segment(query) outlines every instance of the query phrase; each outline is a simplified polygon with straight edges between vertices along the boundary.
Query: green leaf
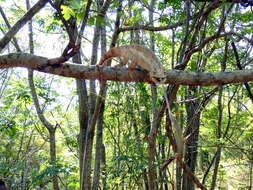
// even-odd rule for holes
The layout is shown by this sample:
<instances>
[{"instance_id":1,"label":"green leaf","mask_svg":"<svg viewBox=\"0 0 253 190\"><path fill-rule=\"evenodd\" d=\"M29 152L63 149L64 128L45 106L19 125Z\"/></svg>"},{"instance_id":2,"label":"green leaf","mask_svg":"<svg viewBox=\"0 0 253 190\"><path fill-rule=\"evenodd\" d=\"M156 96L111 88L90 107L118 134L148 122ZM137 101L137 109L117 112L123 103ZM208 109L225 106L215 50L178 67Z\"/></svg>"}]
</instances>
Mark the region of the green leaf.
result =
<instances>
[{"instance_id":1,"label":"green leaf","mask_svg":"<svg viewBox=\"0 0 253 190\"><path fill-rule=\"evenodd\" d=\"M73 0L69 2L69 4L72 8L77 10L80 9L81 6L82 8L82 4L81 0Z\"/></svg>"},{"instance_id":2,"label":"green leaf","mask_svg":"<svg viewBox=\"0 0 253 190\"><path fill-rule=\"evenodd\" d=\"M63 5L61 6L62 12L63 14L65 19L68 20L72 17L70 16L74 16L75 14L73 10L67 6Z\"/></svg>"}]
</instances>

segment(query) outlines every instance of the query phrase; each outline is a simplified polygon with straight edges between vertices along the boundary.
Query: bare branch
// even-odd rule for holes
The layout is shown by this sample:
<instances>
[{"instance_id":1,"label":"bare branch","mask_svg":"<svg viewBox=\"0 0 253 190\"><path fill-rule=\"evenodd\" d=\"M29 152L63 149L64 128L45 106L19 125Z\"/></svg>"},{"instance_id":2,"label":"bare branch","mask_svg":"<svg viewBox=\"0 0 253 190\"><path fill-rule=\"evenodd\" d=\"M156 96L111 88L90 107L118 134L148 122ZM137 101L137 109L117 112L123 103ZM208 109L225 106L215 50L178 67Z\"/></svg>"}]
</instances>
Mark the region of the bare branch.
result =
<instances>
[{"instance_id":1,"label":"bare branch","mask_svg":"<svg viewBox=\"0 0 253 190\"><path fill-rule=\"evenodd\" d=\"M245 0L247 1L243 0L226 0L224 1L225 0L219 2L233 3L245 3L246 1L250 3L251 2L253 1L249 0ZM213 2L213 0L195 0L193 1L202 2Z\"/></svg>"},{"instance_id":2,"label":"bare branch","mask_svg":"<svg viewBox=\"0 0 253 190\"><path fill-rule=\"evenodd\" d=\"M37 56L29 54L12 53L7 55L0 56L0 69L15 67L23 67L36 70L42 72L49 73L61 76L77 78L88 79L99 79L102 75L104 80L131 82L146 82L153 83L148 72L139 69L135 69L132 71L133 73L132 77L129 76L129 68L107 67L103 67L98 69L96 66L86 66L75 64L66 63L58 64L53 65L49 64L50 60L44 57ZM253 70L231 71L213 73L209 72L204 72L202 73L186 71L176 70L166 70L166 75L167 75L165 83L171 84L184 85L200 85L202 86L219 85L238 83L253 81Z\"/></svg>"},{"instance_id":3,"label":"bare branch","mask_svg":"<svg viewBox=\"0 0 253 190\"><path fill-rule=\"evenodd\" d=\"M150 26L149 23L147 25L127 26L120 28L119 27L119 32L131 31L136 30L156 31L163 31L167 30L174 29L185 24L188 21L197 17L200 17L202 15L202 11L199 12L191 16L185 20L181 21L178 22L170 25L158 27ZM216 8L221 4L217 2L215 3L210 5L211 8L207 8L207 9L208 10L203 13L206 14L206 12L210 12L212 10Z\"/></svg>"},{"instance_id":4,"label":"bare branch","mask_svg":"<svg viewBox=\"0 0 253 190\"><path fill-rule=\"evenodd\" d=\"M15 24L6 34L0 41L0 53L4 48L16 34L29 20L45 6L49 1L50 0L39 0L22 18L15 23Z\"/></svg>"},{"instance_id":5,"label":"bare branch","mask_svg":"<svg viewBox=\"0 0 253 190\"><path fill-rule=\"evenodd\" d=\"M9 30L11 29L11 26L3 10L1 6L0 7L0 13L5 23ZM13 38L13 44L15 47L17 51L17 52L21 52L21 48L19 46L16 38L14 36Z\"/></svg>"},{"instance_id":6,"label":"bare branch","mask_svg":"<svg viewBox=\"0 0 253 190\"><path fill-rule=\"evenodd\" d=\"M233 49L236 61L237 68L240 70L243 70L243 68L242 68L238 52L234 42L231 42L232 48ZM244 85L248 93L248 95L252 102L253 102L253 95L251 91L250 85L246 82L245 81Z\"/></svg>"},{"instance_id":7,"label":"bare branch","mask_svg":"<svg viewBox=\"0 0 253 190\"><path fill-rule=\"evenodd\" d=\"M88 0L87 3L85 11L83 20L82 21L81 27L77 38L76 45L77 46L79 46L81 42L82 36L86 25L88 21L90 9L92 2L92 0Z\"/></svg>"},{"instance_id":8,"label":"bare branch","mask_svg":"<svg viewBox=\"0 0 253 190\"><path fill-rule=\"evenodd\" d=\"M38 97L36 92L34 83L33 78L33 72L29 72L29 78L28 82L29 80L29 85L31 92L35 107L37 113L39 118L42 123L49 131L54 129L54 126L48 121L44 115L39 103Z\"/></svg>"},{"instance_id":9,"label":"bare branch","mask_svg":"<svg viewBox=\"0 0 253 190\"><path fill-rule=\"evenodd\" d=\"M140 30L155 31L163 31L176 28L183 25L186 22L184 21L180 21L180 22L173 24L165 26L157 27L147 25L141 26L142 25L138 26L135 26L123 27L119 29L119 32L122 32L136 30Z\"/></svg>"},{"instance_id":10,"label":"bare branch","mask_svg":"<svg viewBox=\"0 0 253 190\"><path fill-rule=\"evenodd\" d=\"M223 37L230 36L234 35L249 42L249 43L253 45L253 39L250 39L242 35L235 32L228 32L226 33L220 34L216 33L215 35L208 37L202 40L202 41L199 45L199 46L194 48L187 52L186 56L183 63L176 66L175 65L175 69L179 69L185 65L185 63L187 63L190 59L193 54L200 51L208 44L215 40Z\"/></svg>"}]
</instances>

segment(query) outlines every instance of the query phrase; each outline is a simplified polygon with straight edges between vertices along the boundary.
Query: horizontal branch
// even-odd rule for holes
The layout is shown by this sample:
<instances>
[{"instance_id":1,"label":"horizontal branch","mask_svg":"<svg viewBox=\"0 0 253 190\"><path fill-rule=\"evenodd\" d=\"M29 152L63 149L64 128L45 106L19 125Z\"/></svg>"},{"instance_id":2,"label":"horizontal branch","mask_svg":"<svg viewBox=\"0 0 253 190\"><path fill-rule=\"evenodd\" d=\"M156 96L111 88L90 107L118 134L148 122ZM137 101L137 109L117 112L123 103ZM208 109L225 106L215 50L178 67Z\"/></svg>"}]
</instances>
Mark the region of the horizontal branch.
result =
<instances>
[{"instance_id":1,"label":"horizontal branch","mask_svg":"<svg viewBox=\"0 0 253 190\"><path fill-rule=\"evenodd\" d=\"M127 68L111 67L106 67L87 66L76 64L65 63L57 64L50 64L50 59L43 57L33 55L24 53L13 53L6 55L0 56L0 69L10 68L15 67L22 67L31 69L46 73L49 73L61 76L68 77L84 79L100 79L113 81L130 82L152 82L148 72L139 69L131 70L131 76ZM247 82L253 81L253 70L248 70L232 71L212 73L210 72L195 72L176 70L170 70L166 70L167 76L165 83L169 84L186 85L198 85L203 86L218 85Z\"/></svg>"},{"instance_id":2,"label":"horizontal branch","mask_svg":"<svg viewBox=\"0 0 253 190\"><path fill-rule=\"evenodd\" d=\"M131 31L138 30L154 31L163 31L171 29L174 29L178 27L183 25L186 21L180 21L180 22L173 24L165 26L161 26L157 27L146 25L131 26L127 26L120 28L119 27L119 32Z\"/></svg>"}]
</instances>

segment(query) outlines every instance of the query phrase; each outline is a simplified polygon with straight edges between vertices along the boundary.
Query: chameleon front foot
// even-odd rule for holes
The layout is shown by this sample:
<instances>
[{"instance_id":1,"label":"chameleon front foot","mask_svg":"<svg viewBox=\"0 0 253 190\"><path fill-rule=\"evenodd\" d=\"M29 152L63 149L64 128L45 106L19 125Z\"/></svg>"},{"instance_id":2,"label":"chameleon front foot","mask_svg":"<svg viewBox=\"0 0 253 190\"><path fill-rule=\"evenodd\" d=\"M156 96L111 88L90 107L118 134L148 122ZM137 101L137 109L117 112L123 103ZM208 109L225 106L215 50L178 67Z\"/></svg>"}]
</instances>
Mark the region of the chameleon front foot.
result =
<instances>
[{"instance_id":1,"label":"chameleon front foot","mask_svg":"<svg viewBox=\"0 0 253 190\"><path fill-rule=\"evenodd\" d=\"M103 81L104 79L103 74L101 72L101 67L103 66L101 66L97 64L96 63L96 67L99 74L99 81Z\"/></svg>"}]
</instances>

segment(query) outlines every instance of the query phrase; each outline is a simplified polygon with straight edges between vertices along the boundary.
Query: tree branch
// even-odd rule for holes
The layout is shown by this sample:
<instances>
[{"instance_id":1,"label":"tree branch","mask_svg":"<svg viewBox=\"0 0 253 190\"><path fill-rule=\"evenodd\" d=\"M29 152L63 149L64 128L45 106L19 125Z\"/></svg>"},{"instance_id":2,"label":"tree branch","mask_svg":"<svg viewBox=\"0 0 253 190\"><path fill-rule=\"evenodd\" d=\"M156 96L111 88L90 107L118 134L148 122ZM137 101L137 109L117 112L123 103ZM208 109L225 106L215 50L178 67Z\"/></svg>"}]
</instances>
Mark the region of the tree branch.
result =
<instances>
[{"instance_id":1,"label":"tree branch","mask_svg":"<svg viewBox=\"0 0 253 190\"><path fill-rule=\"evenodd\" d=\"M163 31L167 30L174 29L185 24L187 22L187 18L186 20L183 20L176 23L165 26L161 26L155 27L151 25L149 24L151 23L147 23L146 25L127 26L126 26L119 28L119 32L132 31L136 30L140 30L153 31L153 32L158 31ZM199 17L201 14L201 12L199 12L189 17L190 20L196 17Z\"/></svg>"},{"instance_id":2,"label":"tree branch","mask_svg":"<svg viewBox=\"0 0 253 190\"><path fill-rule=\"evenodd\" d=\"M0 69L15 67L22 67L31 69L46 73L49 73L61 76L77 78L84 79L99 79L102 74L104 80L118 81L127 82L147 82L152 83L151 79L148 72L137 68L132 71L134 76L130 77L128 68L108 67L105 66L98 69L98 67L94 66L86 66L75 64L66 63L58 64L53 65L49 64L50 60L44 57L42 57L24 53L23 54L17 53L14 53L6 55L0 56ZM169 84L186 85L200 85L202 86L219 85L238 83L253 81L253 70L230 71L213 73L209 72L195 72L176 70L170 70L166 70L167 78L165 83Z\"/></svg>"},{"instance_id":3,"label":"tree branch","mask_svg":"<svg viewBox=\"0 0 253 190\"><path fill-rule=\"evenodd\" d=\"M237 68L240 70L244 70L243 69L241 65L239 55L236 47L234 42L232 41L231 43L233 51L234 51L234 53L236 61ZM248 83L246 82L244 82L244 85L248 93L248 95L252 102L253 102L253 93L252 95L251 89Z\"/></svg>"},{"instance_id":4,"label":"tree branch","mask_svg":"<svg viewBox=\"0 0 253 190\"><path fill-rule=\"evenodd\" d=\"M239 3L243 6L245 7L252 6L253 6L253 0L221 0L218 2L224 3L222 2L229 3ZM194 1L201 2L211 2L214 0L196 0Z\"/></svg>"},{"instance_id":5,"label":"tree branch","mask_svg":"<svg viewBox=\"0 0 253 190\"><path fill-rule=\"evenodd\" d=\"M229 32L221 34L218 33L212 36L206 38L202 40L202 42L196 47L188 51L185 57L185 59L183 63L175 66L175 69L179 69L185 66L186 64L190 59L193 54L200 51L208 44L215 40L223 37L230 36L234 35L249 42L249 43L253 45L253 39L250 39L246 37L235 32Z\"/></svg>"},{"instance_id":6,"label":"tree branch","mask_svg":"<svg viewBox=\"0 0 253 190\"><path fill-rule=\"evenodd\" d=\"M246 1L248 2L251 2L251 0L248 0L244 1L246 0L224 0L219 2L233 3L245 3ZM213 0L195 0L193 1L202 2L213 2Z\"/></svg>"},{"instance_id":7,"label":"tree branch","mask_svg":"<svg viewBox=\"0 0 253 190\"><path fill-rule=\"evenodd\" d=\"M0 41L0 53L4 48L16 34L29 20L45 6L49 1L50 0L39 0L22 18L15 23L15 24L6 34Z\"/></svg>"},{"instance_id":8,"label":"tree branch","mask_svg":"<svg viewBox=\"0 0 253 190\"><path fill-rule=\"evenodd\" d=\"M75 45L78 46L81 44L81 41L85 27L88 21L90 9L91 8L92 0L88 0L87 2L85 11L84 16L82 20L82 22L80 30L77 38L76 43Z\"/></svg>"},{"instance_id":9,"label":"tree branch","mask_svg":"<svg viewBox=\"0 0 253 190\"><path fill-rule=\"evenodd\" d=\"M0 13L5 23L9 30L11 29L11 26L3 10L1 6L0 7ZM17 52L21 52L21 50L20 46L19 46L16 38L14 36L13 39L13 44L15 47L17 51Z\"/></svg>"},{"instance_id":10,"label":"tree branch","mask_svg":"<svg viewBox=\"0 0 253 190\"><path fill-rule=\"evenodd\" d=\"M40 120L45 127L50 131L54 130L54 125L53 125L48 121L44 115L39 103L38 97L36 92L34 83L33 78L33 72L29 72L28 76L29 80L28 81L34 103L37 114Z\"/></svg>"}]
</instances>

